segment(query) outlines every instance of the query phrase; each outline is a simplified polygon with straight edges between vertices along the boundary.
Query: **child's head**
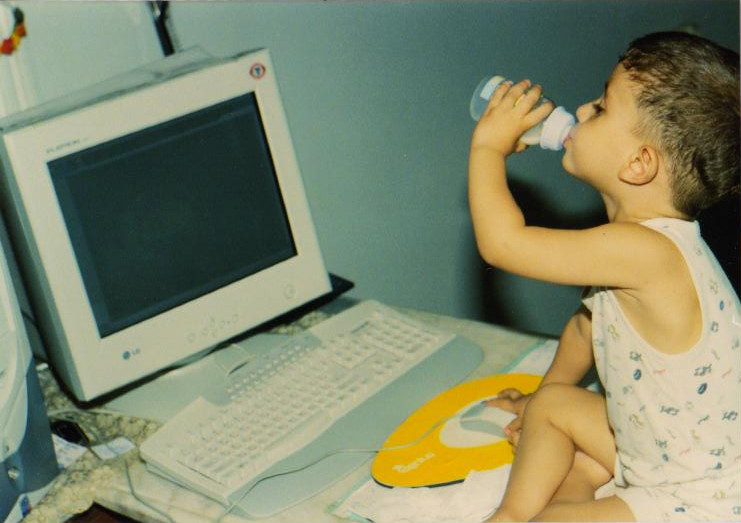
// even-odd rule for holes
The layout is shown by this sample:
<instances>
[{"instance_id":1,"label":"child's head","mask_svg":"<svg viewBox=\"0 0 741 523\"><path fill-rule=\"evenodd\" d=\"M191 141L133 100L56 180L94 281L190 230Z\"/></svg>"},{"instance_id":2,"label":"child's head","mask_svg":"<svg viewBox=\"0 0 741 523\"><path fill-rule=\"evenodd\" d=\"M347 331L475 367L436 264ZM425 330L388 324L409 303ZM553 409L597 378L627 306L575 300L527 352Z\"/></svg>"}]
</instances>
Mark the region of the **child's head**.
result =
<instances>
[{"instance_id":1,"label":"child's head","mask_svg":"<svg viewBox=\"0 0 741 523\"><path fill-rule=\"evenodd\" d=\"M633 41L619 61L639 90L635 95L641 122L635 132L656 145L662 152L672 179L673 204L678 211L692 217L729 194L739 192L739 55L698 36L676 32L651 34Z\"/></svg>"}]
</instances>

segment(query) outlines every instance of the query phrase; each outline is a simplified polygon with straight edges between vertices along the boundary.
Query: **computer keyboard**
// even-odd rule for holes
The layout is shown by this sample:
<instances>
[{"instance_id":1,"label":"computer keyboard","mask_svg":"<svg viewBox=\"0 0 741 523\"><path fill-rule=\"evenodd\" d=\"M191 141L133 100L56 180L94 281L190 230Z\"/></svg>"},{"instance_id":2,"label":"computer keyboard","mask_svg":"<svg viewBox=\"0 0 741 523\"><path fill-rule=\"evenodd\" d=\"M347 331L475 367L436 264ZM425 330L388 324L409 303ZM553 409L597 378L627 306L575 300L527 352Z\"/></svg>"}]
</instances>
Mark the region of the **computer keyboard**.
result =
<instances>
[{"instance_id":1,"label":"computer keyboard","mask_svg":"<svg viewBox=\"0 0 741 523\"><path fill-rule=\"evenodd\" d=\"M223 383L214 385L165 424L140 446L141 455L150 469L226 505L238 502L246 490L260 479L273 473L275 464L311 444L337 422L445 347L454 339L453 335L428 326L377 302L365 301L326 320L305 332L292 336L268 353L252 359L229 374ZM439 388L439 378L430 375L431 385L419 384L427 393L430 387ZM450 370L454 380L461 380L461 371ZM470 370L478 360L464 357Z\"/></svg>"}]
</instances>

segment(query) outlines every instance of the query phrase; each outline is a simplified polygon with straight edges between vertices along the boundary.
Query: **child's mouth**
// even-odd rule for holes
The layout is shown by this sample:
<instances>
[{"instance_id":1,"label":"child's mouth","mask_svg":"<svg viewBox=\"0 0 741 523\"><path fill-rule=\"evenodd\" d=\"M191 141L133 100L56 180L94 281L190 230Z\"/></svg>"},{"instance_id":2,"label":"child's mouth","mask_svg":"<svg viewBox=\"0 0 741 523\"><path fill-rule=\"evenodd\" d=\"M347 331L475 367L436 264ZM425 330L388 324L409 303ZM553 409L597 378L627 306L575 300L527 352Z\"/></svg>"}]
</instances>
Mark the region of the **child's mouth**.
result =
<instances>
[{"instance_id":1,"label":"child's mouth","mask_svg":"<svg viewBox=\"0 0 741 523\"><path fill-rule=\"evenodd\" d=\"M564 139L562 143L563 146L565 147L569 144L572 139L572 136L574 132L574 128L572 128Z\"/></svg>"}]
</instances>

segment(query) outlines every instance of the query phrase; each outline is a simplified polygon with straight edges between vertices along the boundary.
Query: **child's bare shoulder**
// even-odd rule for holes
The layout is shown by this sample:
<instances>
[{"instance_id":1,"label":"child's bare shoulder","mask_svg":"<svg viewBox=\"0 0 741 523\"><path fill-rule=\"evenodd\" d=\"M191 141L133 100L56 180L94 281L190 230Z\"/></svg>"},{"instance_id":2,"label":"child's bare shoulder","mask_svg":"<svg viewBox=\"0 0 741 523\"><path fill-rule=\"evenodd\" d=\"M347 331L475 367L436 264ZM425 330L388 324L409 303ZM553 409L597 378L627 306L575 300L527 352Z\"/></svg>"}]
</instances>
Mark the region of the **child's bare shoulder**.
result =
<instances>
[{"instance_id":1,"label":"child's bare shoulder","mask_svg":"<svg viewBox=\"0 0 741 523\"><path fill-rule=\"evenodd\" d=\"M609 224L611 229L630 238L626 246L630 248L635 257L634 267L637 283L633 288L614 289L624 313L638 333L660 352L673 353L682 352L692 347L699 338L702 327L702 316L700 303L688 262L675 242L664 234L644 224Z\"/></svg>"},{"instance_id":2,"label":"child's bare shoulder","mask_svg":"<svg viewBox=\"0 0 741 523\"><path fill-rule=\"evenodd\" d=\"M648 226L634 222L612 222L600 227L611 237L616 249L623 250L637 276L643 274L646 279L652 282L673 276L674 271L686 271L687 267L683 254L676 244L666 235Z\"/></svg>"}]
</instances>

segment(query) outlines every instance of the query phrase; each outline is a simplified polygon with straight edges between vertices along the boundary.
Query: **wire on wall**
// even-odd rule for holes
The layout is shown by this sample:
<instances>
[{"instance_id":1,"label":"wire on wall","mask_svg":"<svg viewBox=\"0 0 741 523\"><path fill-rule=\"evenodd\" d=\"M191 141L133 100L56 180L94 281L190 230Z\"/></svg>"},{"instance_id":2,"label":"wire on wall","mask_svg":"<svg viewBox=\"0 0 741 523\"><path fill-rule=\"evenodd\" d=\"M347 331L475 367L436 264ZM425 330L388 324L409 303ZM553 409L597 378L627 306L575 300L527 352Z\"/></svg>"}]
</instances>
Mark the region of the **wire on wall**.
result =
<instances>
[{"instance_id":1,"label":"wire on wall","mask_svg":"<svg viewBox=\"0 0 741 523\"><path fill-rule=\"evenodd\" d=\"M149 2L153 17L153 21L155 26L162 50L165 56L169 56L175 53L175 48L172 37L168 28L168 23L169 9L170 5L168 1L160 0Z\"/></svg>"}]
</instances>

